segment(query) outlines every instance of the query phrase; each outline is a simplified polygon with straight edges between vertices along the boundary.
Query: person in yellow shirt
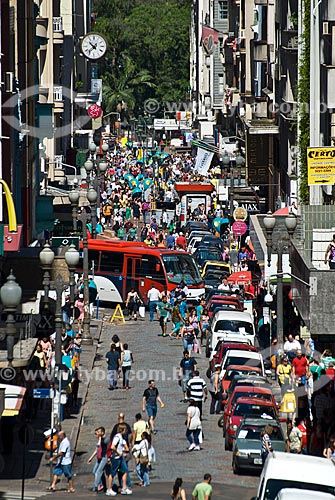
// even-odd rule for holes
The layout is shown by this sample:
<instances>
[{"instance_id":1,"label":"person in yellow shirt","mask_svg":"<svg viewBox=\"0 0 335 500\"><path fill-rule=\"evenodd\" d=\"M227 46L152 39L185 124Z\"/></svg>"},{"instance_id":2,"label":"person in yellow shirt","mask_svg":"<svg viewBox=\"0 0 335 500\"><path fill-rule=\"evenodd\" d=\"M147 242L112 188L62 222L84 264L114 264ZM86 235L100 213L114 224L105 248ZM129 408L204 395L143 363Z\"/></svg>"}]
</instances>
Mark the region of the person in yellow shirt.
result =
<instances>
[{"instance_id":1,"label":"person in yellow shirt","mask_svg":"<svg viewBox=\"0 0 335 500\"><path fill-rule=\"evenodd\" d=\"M281 388L282 397L287 391L287 390L291 388L292 380L291 371L292 373L292 368L290 364L288 363L288 359L286 356L282 357L279 364L278 364L276 372L278 377L279 384Z\"/></svg>"}]
</instances>

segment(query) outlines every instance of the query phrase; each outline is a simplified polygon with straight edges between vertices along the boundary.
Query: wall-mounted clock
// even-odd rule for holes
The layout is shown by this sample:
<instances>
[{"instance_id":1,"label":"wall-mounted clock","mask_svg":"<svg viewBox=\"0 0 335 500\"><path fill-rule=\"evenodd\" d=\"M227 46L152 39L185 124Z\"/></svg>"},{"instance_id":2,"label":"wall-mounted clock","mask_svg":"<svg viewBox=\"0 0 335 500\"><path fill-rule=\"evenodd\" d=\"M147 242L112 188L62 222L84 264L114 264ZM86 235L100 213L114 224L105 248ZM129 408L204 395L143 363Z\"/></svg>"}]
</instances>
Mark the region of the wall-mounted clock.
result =
<instances>
[{"instance_id":1,"label":"wall-mounted clock","mask_svg":"<svg viewBox=\"0 0 335 500\"><path fill-rule=\"evenodd\" d=\"M96 60L101 58L105 55L107 48L107 44L105 38L101 35L97 33L87 33L83 38L81 44L81 51L85 57L91 60Z\"/></svg>"}]
</instances>

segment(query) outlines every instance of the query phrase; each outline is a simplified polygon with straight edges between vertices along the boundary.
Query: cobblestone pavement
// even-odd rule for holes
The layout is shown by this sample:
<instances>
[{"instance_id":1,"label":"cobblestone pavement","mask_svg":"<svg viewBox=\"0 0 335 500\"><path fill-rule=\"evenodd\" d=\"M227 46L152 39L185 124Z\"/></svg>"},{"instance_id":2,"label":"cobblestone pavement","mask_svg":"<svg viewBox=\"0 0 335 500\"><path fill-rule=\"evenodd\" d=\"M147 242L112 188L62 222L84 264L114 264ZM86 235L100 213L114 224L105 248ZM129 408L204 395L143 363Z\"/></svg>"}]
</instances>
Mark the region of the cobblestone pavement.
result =
<instances>
[{"instance_id":1,"label":"cobblestone pavement","mask_svg":"<svg viewBox=\"0 0 335 500\"><path fill-rule=\"evenodd\" d=\"M181 403L182 393L177 381L177 370L182 354L183 348L180 340L165 338L158 335L160 330L158 321L151 323L147 320L128 321L123 325L112 325L106 320L103 328L85 406L83 419L77 446L77 455L74 466L77 476L75 483L87 491L92 485L91 465L85 464L95 445L94 429L100 425L105 426L108 432L117 420L117 416L120 411L125 412L127 422L132 426L136 412L141 412L141 399L148 380L154 377L162 399L165 404L165 409L159 409L156 421L157 434L153 442L157 455L157 461L151 476L152 483L163 482L170 484L177 477L183 477L184 481L192 484L203 477L204 472L211 472L214 483L242 486L236 498L249 499L255 492L258 481L258 476L234 476L231 466L231 452L224 451L224 443L221 429L217 426L218 416L209 414L209 402L204 405L203 429L205 438L200 452L188 452L184 424L187 405ZM121 389L112 392L107 388L105 355L109 348L111 338L114 333L118 334L122 342L127 342L135 360L133 367L134 379L128 392ZM208 365L204 353L196 356L201 373L206 381L205 372ZM149 498L149 492L149 488L144 496ZM132 460L130 469L134 469ZM122 386L121 379L118 386ZM231 498L226 496L217 498Z\"/></svg>"}]
</instances>

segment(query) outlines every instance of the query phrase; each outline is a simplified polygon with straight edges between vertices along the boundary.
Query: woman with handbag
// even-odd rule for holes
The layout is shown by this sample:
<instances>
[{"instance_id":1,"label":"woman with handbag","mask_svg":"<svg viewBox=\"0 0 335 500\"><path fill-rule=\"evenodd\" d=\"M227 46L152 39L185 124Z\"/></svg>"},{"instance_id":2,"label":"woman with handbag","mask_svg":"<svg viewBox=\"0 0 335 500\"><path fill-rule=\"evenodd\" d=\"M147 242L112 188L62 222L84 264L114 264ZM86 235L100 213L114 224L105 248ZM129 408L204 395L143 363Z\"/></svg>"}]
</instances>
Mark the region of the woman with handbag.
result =
<instances>
[{"instance_id":1,"label":"woman with handbag","mask_svg":"<svg viewBox=\"0 0 335 500\"><path fill-rule=\"evenodd\" d=\"M200 451L200 443L199 438L202 428L199 408L196 405L194 400L190 399L189 402L189 406L187 410L187 418L185 423L187 428L186 429L186 437L190 444L188 451L196 450L194 451Z\"/></svg>"},{"instance_id":2,"label":"woman with handbag","mask_svg":"<svg viewBox=\"0 0 335 500\"><path fill-rule=\"evenodd\" d=\"M122 480L122 487L121 494L129 495L133 493L127 486L127 475L129 474L127 462L124 457L124 452L129 452L129 448L125 439L124 438L127 428L125 424L118 424L117 433L113 438L111 435L111 439L107 449L108 467L108 488L106 492L106 496L115 496L117 493L112 488L114 476L115 478L120 473Z\"/></svg>"},{"instance_id":3,"label":"woman with handbag","mask_svg":"<svg viewBox=\"0 0 335 500\"><path fill-rule=\"evenodd\" d=\"M151 444L150 436L145 430L142 434L142 439L139 443L134 445L132 452L136 460L136 472L140 482L137 484L142 487L150 486L149 473L149 468L148 470L149 462L149 451Z\"/></svg>"},{"instance_id":4,"label":"woman with handbag","mask_svg":"<svg viewBox=\"0 0 335 500\"><path fill-rule=\"evenodd\" d=\"M129 319L134 319L136 322L137 318L137 314L139 307L139 305L143 303L142 302L138 294L133 287L132 287L128 293L125 305L128 310L129 314Z\"/></svg>"}]
</instances>

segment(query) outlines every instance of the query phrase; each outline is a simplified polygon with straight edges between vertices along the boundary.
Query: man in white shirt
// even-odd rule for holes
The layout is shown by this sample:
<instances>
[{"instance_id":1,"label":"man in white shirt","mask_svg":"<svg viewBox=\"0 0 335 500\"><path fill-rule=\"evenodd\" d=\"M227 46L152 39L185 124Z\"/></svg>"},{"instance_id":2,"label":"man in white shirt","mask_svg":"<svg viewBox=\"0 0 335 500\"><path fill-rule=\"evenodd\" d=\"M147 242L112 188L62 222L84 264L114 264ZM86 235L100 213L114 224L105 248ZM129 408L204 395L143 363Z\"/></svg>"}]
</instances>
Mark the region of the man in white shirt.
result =
<instances>
[{"instance_id":1,"label":"man in white shirt","mask_svg":"<svg viewBox=\"0 0 335 500\"><path fill-rule=\"evenodd\" d=\"M154 314L157 309L158 303L160 299L160 293L158 289L156 289L154 284L152 284L152 288L148 291L147 295L149 308L150 314L150 322L154 321Z\"/></svg>"},{"instance_id":2,"label":"man in white shirt","mask_svg":"<svg viewBox=\"0 0 335 500\"><path fill-rule=\"evenodd\" d=\"M288 339L284 344L283 348L288 357L291 363L293 359L296 355L297 350L301 350L301 346L300 342L295 339L294 339L292 334L288 334Z\"/></svg>"},{"instance_id":3,"label":"man in white shirt","mask_svg":"<svg viewBox=\"0 0 335 500\"><path fill-rule=\"evenodd\" d=\"M218 289L225 291L231 291L231 288L226 277L224 278L223 278L222 282L218 287Z\"/></svg>"},{"instance_id":4,"label":"man in white shirt","mask_svg":"<svg viewBox=\"0 0 335 500\"><path fill-rule=\"evenodd\" d=\"M58 478L62 476L63 472L68 482L68 493L74 493L75 491L73 484L71 464L72 463L71 454L71 447L70 442L66 435L64 431L59 431L58 436L60 443L57 452L54 456L49 459L50 463L57 459L57 464L54 469L53 473L53 477L52 484L48 488L49 491L55 491Z\"/></svg>"}]
</instances>

